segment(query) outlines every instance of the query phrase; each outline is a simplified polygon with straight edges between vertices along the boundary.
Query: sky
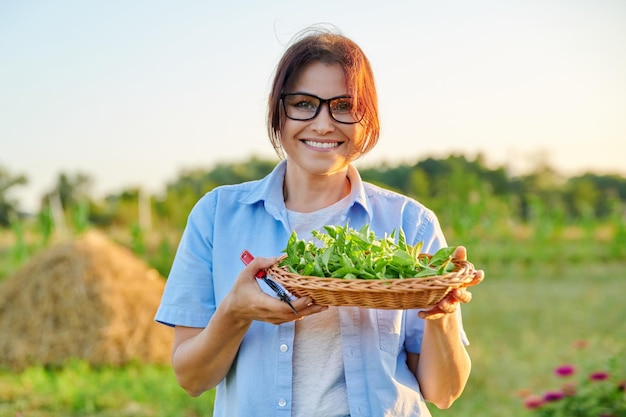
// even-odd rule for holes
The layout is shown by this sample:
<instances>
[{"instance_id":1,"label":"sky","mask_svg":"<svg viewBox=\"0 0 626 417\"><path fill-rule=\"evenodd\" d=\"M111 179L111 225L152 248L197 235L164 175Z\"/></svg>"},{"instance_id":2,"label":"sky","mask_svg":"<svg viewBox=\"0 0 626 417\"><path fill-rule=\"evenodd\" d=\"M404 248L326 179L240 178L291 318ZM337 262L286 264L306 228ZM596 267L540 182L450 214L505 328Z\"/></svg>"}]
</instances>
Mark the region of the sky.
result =
<instances>
[{"instance_id":1,"label":"sky","mask_svg":"<svg viewBox=\"0 0 626 417\"><path fill-rule=\"evenodd\" d=\"M28 184L11 192L24 209L37 209L40 196L54 187L60 173L89 175L93 181L93 194L97 197L135 187L158 194L185 169L209 169L217 163L241 162L251 157L276 158L265 131L266 99L275 66L292 37L310 25L331 25L360 44L372 63L377 83L381 121L381 139L374 150L357 163L362 165L413 163L425 158L461 154L473 158L480 153L488 163L522 173L544 161L566 176L587 172L626 175L626 0L413 0L345 0L302 2L284 0L250 1L78 0L0 1L0 167L15 175L26 175Z\"/></svg>"}]
</instances>

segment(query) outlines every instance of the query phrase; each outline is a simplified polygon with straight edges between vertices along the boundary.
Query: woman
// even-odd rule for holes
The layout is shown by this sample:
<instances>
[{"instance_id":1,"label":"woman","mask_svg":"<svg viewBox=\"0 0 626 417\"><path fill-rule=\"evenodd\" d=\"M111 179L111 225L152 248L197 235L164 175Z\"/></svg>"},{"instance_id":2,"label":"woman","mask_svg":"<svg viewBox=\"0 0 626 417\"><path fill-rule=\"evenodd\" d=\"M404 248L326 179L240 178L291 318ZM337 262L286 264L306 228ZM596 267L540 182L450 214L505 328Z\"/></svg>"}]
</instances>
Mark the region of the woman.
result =
<instances>
[{"instance_id":1,"label":"woman","mask_svg":"<svg viewBox=\"0 0 626 417\"><path fill-rule=\"evenodd\" d=\"M371 66L360 48L342 35L324 31L309 31L300 36L287 50L278 65L269 99L268 130L273 146L283 159L265 179L216 188L201 198L191 212L155 320L175 327L172 363L180 385L194 396L217 386L214 416L321 416L429 416L425 400L445 409L462 393L470 371L470 360L464 346L468 343L463 330L458 302L470 302L471 294L464 289L454 291L435 307L424 311L401 311L319 306L306 297L292 301L298 316L256 280L255 273L273 264L294 229L299 238L312 239L310 232L330 223L359 228L366 223L379 236L403 228L409 243L424 242L423 251L432 253L447 245L435 214L412 199L363 182L352 162L372 149L379 136L376 91ZM258 257L246 267L239 266L239 256L245 248ZM455 256L466 257L465 248L458 248ZM483 278L479 270L475 284Z\"/></svg>"}]
</instances>

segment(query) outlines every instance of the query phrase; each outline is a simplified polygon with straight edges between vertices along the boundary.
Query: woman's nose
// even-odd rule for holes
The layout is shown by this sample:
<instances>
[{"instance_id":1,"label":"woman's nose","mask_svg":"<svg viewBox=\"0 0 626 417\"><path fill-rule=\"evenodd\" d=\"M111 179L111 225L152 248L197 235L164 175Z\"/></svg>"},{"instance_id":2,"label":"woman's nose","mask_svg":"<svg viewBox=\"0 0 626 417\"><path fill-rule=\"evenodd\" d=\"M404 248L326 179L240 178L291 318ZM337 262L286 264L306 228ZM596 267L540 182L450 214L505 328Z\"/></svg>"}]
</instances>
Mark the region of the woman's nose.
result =
<instances>
[{"instance_id":1,"label":"woman's nose","mask_svg":"<svg viewBox=\"0 0 626 417\"><path fill-rule=\"evenodd\" d=\"M311 127L314 131L321 135L329 133L335 130L335 124L333 119L330 113L328 106L323 105L318 115L314 118L312 122Z\"/></svg>"}]
</instances>

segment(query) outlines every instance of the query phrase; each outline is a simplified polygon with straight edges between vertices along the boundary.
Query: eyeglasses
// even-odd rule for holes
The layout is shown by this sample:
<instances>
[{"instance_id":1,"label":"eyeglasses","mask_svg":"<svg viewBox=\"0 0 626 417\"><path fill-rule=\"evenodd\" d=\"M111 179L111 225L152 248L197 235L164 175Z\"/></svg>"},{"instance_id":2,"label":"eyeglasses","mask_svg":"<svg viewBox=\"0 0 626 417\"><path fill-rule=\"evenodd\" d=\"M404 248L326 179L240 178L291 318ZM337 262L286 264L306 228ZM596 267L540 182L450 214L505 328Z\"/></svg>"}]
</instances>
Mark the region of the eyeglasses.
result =
<instances>
[{"instance_id":1,"label":"eyeglasses","mask_svg":"<svg viewBox=\"0 0 626 417\"><path fill-rule=\"evenodd\" d=\"M305 121L314 119L321 111L322 105L327 104L329 112L333 120L340 123L347 124L352 124L360 122L363 117L363 113L354 108L353 99L349 96L340 96L327 99L323 99L313 95L300 93L281 94L281 99L286 116L290 119L300 121Z\"/></svg>"}]
</instances>

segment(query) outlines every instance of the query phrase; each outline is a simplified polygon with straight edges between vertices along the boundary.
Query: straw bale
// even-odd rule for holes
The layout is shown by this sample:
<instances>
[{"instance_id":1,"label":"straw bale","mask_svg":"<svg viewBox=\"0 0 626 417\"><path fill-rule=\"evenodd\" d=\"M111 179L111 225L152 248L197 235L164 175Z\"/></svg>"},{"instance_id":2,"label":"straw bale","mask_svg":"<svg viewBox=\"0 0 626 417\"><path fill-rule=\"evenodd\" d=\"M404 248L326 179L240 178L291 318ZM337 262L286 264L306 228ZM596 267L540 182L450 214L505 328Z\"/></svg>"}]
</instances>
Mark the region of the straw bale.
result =
<instances>
[{"instance_id":1,"label":"straw bale","mask_svg":"<svg viewBox=\"0 0 626 417\"><path fill-rule=\"evenodd\" d=\"M126 249L114 243L101 233L91 231L75 240L59 244L34 256L23 268L0 284L0 366L21 369L31 364L62 365L72 358L82 359L94 365L110 364L119 365L133 361L148 363L165 363L169 362L173 331L152 321L164 288L164 281L155 270L150 268Z\"/></svg>"}]
</instances>

